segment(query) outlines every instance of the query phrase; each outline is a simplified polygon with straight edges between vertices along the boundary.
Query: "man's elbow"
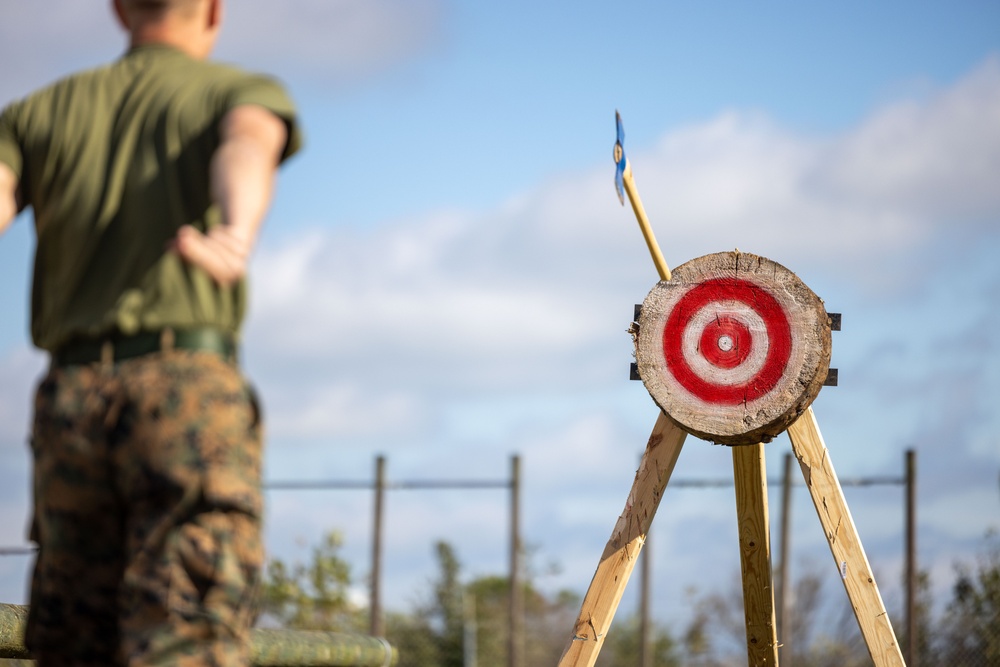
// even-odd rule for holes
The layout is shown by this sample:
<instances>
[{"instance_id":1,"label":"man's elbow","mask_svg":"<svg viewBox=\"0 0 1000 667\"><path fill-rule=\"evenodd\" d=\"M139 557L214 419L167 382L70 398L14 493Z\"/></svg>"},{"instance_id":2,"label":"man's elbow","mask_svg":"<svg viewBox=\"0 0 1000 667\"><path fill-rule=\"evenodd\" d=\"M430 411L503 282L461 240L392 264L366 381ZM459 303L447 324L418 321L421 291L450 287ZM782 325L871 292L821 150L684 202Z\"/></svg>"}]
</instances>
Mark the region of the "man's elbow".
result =
<instances>
[{"instance_id":1,"label":"man's elbow","mask_svg":"<svg viewBox=\"0 0 1000 667\"><path fill-rule=\"evenodd\" d=\"M288 136L288 129L284 120L266 108L255 105L241 105L231 110L223 117L220 128L223 143L230 141L249 142L273 159L275 166L279 163L284 152Z\"/></svg>"}]
</instances>

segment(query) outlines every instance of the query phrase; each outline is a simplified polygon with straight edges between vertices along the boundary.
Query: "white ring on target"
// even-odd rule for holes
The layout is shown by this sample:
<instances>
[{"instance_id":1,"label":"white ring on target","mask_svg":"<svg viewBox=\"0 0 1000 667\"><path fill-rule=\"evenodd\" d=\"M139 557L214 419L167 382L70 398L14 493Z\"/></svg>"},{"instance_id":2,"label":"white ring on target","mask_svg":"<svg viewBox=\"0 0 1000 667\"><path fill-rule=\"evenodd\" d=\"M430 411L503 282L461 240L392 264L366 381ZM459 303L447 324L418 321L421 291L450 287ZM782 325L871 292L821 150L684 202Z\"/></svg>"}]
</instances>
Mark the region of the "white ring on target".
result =
<instances>
[{"instance_id":1,"label":"white ring on target","mask_svg":"<svg viewBox=\"0 0 1000 667\"><path fill-rule=\"evenodd\" d=\"M721 300L705 304L690 318L682 336L682 353L692 371L703 380L712 384L724 386L733 386L747 384L760 372L764 365L770 345L766 325L760 315L742 301L728 300ZM721 368L706 360L699 348L705 328L718 318L724 315L741 322L750 332L753 340L749 356L739 365L730 369Z\"/></svg>"}]
</instances>

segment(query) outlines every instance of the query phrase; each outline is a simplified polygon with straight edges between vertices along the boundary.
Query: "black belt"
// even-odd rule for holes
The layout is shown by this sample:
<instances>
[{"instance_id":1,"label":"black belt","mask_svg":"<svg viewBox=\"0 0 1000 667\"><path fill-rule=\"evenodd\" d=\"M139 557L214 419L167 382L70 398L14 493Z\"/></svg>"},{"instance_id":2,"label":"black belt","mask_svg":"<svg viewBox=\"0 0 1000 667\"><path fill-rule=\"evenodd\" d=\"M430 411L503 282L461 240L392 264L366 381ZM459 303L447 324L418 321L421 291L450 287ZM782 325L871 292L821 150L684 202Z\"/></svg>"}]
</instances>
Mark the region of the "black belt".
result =
<instances>
[{"instance_id":1,"label":"black belt","mask_svg":"<svg viewBox=\"0 0 1000 667\"><path fill-rule=\"evenodd\" d=\"M58 366L81 365L103 361L116 362L148 354L172 349L215 352L230 362L236 362L237 347L232 336L212 328L196 328L189 329L150 331L129 335L116 333L103 337L73 339L53 354L53 363Z\"/></svg>"}]
</instances>

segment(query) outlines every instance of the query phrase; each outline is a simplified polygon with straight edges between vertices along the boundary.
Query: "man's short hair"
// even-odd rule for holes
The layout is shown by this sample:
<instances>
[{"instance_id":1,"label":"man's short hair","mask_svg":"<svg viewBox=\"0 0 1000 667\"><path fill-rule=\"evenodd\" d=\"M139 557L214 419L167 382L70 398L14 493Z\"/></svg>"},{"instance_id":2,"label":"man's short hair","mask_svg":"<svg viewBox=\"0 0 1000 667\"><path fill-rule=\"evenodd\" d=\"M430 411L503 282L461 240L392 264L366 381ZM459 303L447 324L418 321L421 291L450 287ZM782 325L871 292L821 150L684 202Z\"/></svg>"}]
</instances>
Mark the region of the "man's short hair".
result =
<instances>
[{"instance_id":1,"label":"man's short hair","mask_svg":"<svg viewBox=\"0 0 1000 667\"><path fill-rule=\"evenodd\" d=\"M198 4L200 0L121 0L123 7L127 10L135 10L147 12L162 12L186 9L189 10L193 8Z\"/></svg>"}]
</instances>

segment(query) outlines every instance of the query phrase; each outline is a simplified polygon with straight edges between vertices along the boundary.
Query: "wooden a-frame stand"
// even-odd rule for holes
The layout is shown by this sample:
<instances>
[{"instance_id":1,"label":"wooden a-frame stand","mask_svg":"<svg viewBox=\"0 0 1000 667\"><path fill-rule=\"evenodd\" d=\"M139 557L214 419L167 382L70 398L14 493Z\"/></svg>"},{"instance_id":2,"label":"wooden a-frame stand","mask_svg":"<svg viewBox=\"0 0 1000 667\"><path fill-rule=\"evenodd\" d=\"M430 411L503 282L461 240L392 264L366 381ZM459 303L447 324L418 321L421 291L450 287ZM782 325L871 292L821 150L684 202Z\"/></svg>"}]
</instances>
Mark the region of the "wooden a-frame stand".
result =
<instances>
[{"instance_id":1,"label":"wooden a-frame stand","mask_svg":"<svg viewBox=\"0 0 1000 667\"><path fill-rule=\"evenodd\" d=\"M687 434L669 416L661 412L653 429L623 511L614 528L586 594L569 643L559 663L559 667L590 667L594 666ZM905 667L903 657L811 406L786 428L829 545L871 657L876 667ZM764 444L732 445L749 666L778 666L778 645L773 594ZM671 273L660 251L635 188L631 169L624 152L621 119L616 115L618 136L614 156L618 171L616 179L621 200L626 191L662 282L671 280Z\"/></svg>"},{"instance_id":2,"label":"wooden a-frame stand","mask_svg":"<svg viewBox=\"0 0 1000 667\"><path fill-rule=\"evenodd\" d=\"M560 661L559 667L592 667L597 658L687 434L662 412L652 431L624 509L605 548L575 625L573 636ZM787 431L834 558L871 657L876 667L904 666L903 657L811 406ZM749 666L778 666L778 656L768 523L767 486L763 444L732 446Z\"/></svg>"}]
</instances>

